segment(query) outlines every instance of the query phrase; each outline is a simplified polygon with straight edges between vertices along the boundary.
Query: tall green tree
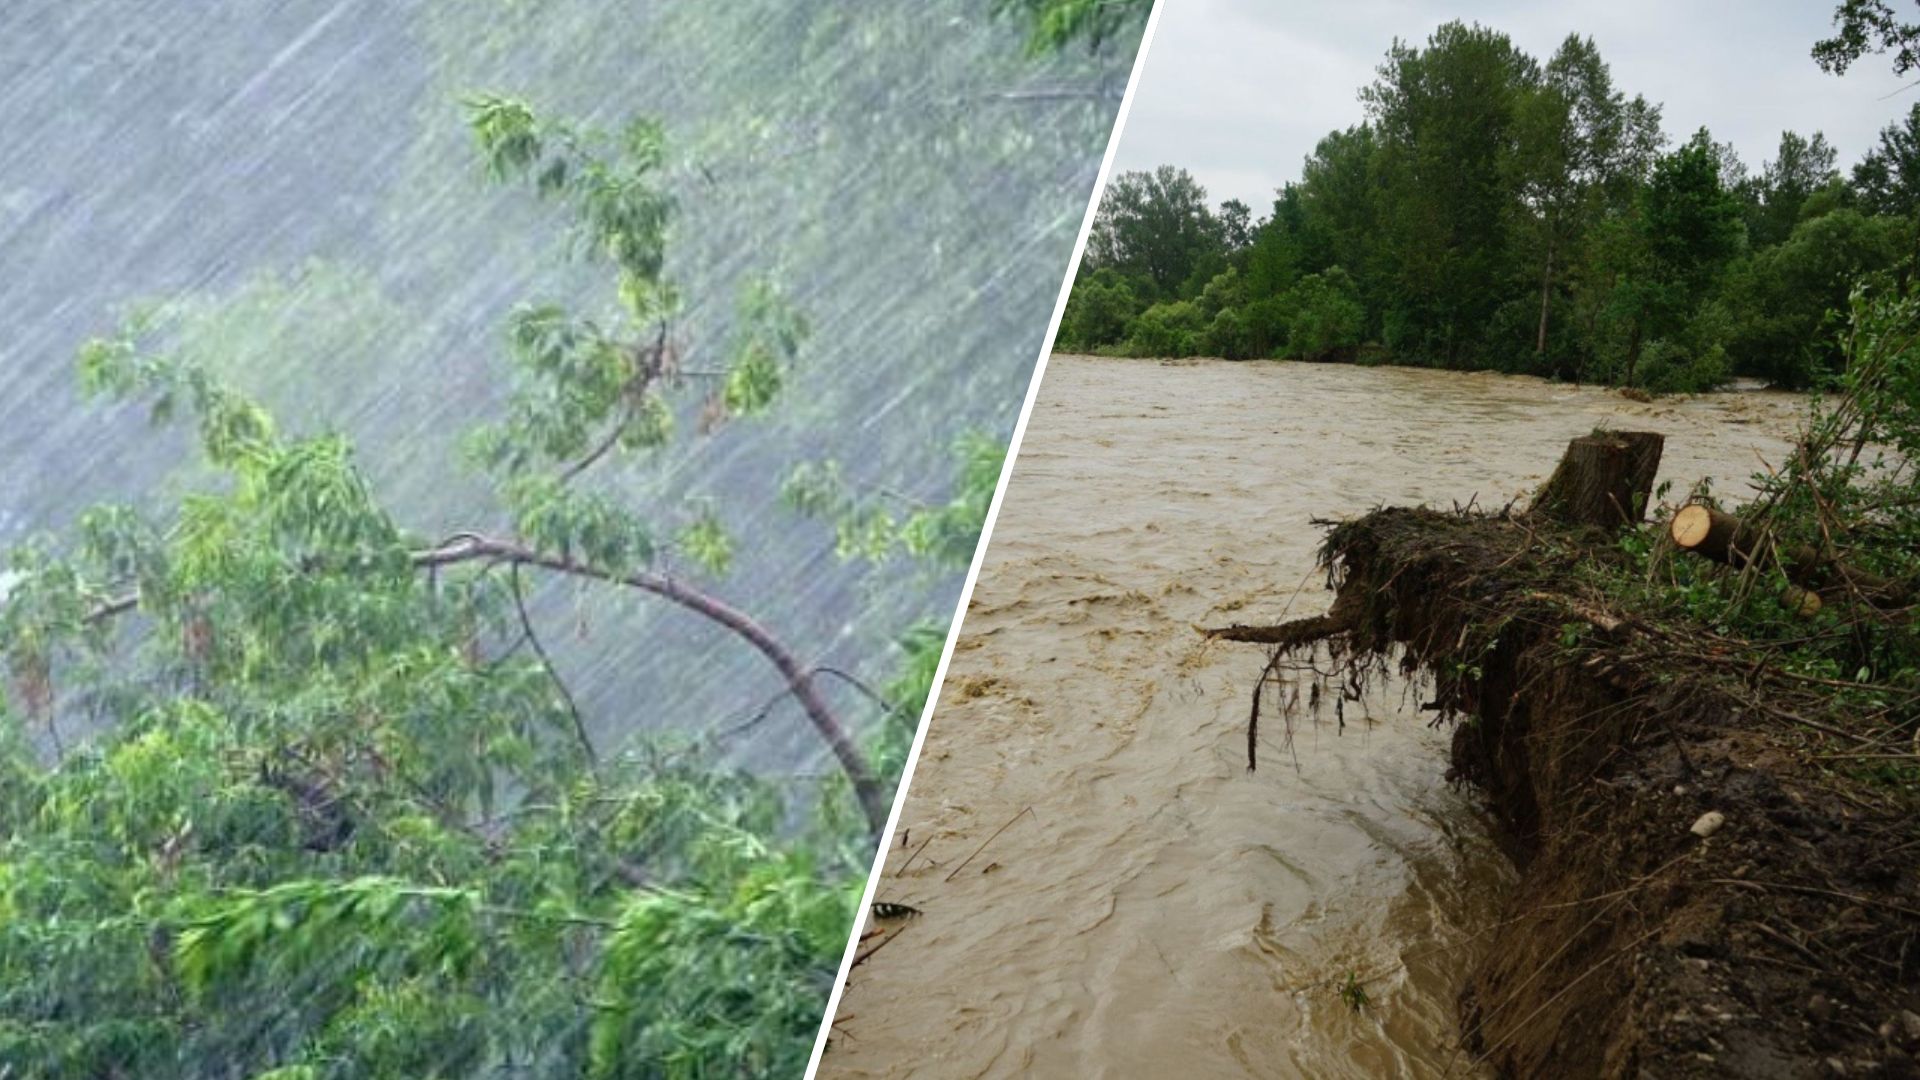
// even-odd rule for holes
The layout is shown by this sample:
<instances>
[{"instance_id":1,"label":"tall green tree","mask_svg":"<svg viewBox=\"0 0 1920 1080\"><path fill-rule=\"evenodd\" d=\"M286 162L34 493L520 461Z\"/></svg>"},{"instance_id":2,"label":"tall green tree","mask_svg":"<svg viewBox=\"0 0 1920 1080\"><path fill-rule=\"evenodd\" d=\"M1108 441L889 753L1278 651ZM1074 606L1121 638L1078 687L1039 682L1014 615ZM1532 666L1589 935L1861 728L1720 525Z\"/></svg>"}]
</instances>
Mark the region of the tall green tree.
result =
<instances>
[{"instance_id":1,"label":"tall green tree","mask_svg":"<svg viewBox=\"0 0 1920 1080\"><path fill-rule=\"evenodd\" d=\"M1230 201L1213 215L1219 239L1208 238L1204 192L1177 168L1123 178L1102 208L1069 321L1102 340L1081 343L1139 355L1174 350L1240 357L1288 355L1328 359L1384 355L1409 363L1492 368L1669 390L1705 390L1738 373L1798 386L1820 381L1846 358L1823 327L1853 281L1894 264L1888 238L1904 234L1910 253L1920 245L1920 106L1843 178L1835 149L1821 134L1783 133L1776 154L1755 173L1705 129L1668 153L1658 105L1618 87L1594 40L1572 33L1540 64L1494 29L1452 21L1418 45L1396 41L1362 95L1367 122L1325 135L1242 243L1244 208Z\"/></svg>"},{"instance_id":2,"label":"tall green tree","mask_svg":"<svg viewBox=\"0 0 1920 1080\"><path fill-rule=\"evenodd\" d=\"M1750 241L1758 248L1783 242L1792 232L1809 200L1838 179L1837 152L1818 131L1810 139L1787 130L1782 135L1776 156L1764 166L1757 182L1757 207L1749 222Z\"/></svg>"},{"instance_id":3,"label":"tall green tree","mask_svg":"<svg viewBox=\"0 0 1920 1080\"><path fill-rule=\"evenodd\" d=\"M1512 276L1510 231L1518 195L1511 181L1513 148L1519 136L1520 106L1539 84L1539 67L1500 32L1453 21L1436 30L1423 49L1396 42L1374 83L1361 92L1381 147L1377 160L1383 200L1382 256L1392 269L1393 291L1386 301L1384 336L1389 347L1451 366L1468 363L1498 302L1501 284Z\"/></svg>"},{"instance_id":4,"label":"tall green tree","mask_svg":"<svg viewBox=\"0 0 1920 1080\"><path fill-rule=\"evenodd\" d=\"M1534 350L1537 357L1547 351L1551 303L1557 278L1577 257L1576 247L1601 218L1622 211L1646 175L1661 141L1658 107L1614 89L1610 70L1591 39L1569 34L1544 68L1540 80L1523 95L1518 107L1515 167L1525 222L1539 268L1539 311Z\"/></svg>"},{"instance_id":5,"label":"tall green tree","mask_svg":"<svg viewBox=\"0 0 1920 1080\"><path fill-rule=\"evenodd\" d=\"M1227 255L1231 258L1238 256L1250 245L1256 225L1252 217L1251 207L1237 199L1229 199L1222 203L1217 214L1221 237Z\"/></svg>"},{"instance_id":6,"label":"tall green tree","mask_svg":"<svg viewBox=\"0 0 1920 1080\"><path fill-rule=\"evenodd\" d=\"M1598 368L1608 380L1660 389L1696 389L1711 385L1726 373L1719 365L1719 341L1696 338L1694 320L1725 267L1745 246L1745 229L1739 201L1722 181L1722 163L1708 132L1702 128L1690 141L1657 159L1646 185L1639 193L1633 217L1606 232L1598 257L1608 283L1596 301L1594 343Z\"/></svg>"},{"instance_id":7,"label":"tall green tree","mask_svg":"<svg viewBox=\"0 0 1920 1080\"><path fill-rule=\"evenodd\" d=\"M1219 266L1224 256L1224 241L1220 225L1209 206L1205 189L1184 169L1164 165L1151 172L1133 171L1114 177L1103 195L1088 242L1086 264L1091 269L1110 268L1142 285L1142 293L1148 299L1176 299L1204 266Z\"/></svg>"}]
</instances>

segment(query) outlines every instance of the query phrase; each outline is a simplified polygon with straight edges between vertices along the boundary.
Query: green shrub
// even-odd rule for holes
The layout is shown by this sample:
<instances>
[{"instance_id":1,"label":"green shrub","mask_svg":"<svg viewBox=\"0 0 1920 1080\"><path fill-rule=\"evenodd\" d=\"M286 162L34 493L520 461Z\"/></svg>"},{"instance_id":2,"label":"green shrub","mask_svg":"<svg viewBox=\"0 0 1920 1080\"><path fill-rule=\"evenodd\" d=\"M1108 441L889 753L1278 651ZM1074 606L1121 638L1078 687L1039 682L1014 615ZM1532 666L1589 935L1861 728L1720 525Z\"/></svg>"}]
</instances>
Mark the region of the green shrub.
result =
<instances>
[{"instance_id":1,"label":"green shrub","mask_svg":"<svg viewBox=\"0 0 1920 1080\"><path fill-rule=\"evenodd\" d=\"M1122 341L1127 336L1128 325L1140 310L1140 303L1132 287L1116 272L1109 268L1103 268L1076 280L1069 297L1056 343L1057 348L1069 350L1089 350Z\"/></svg>"},{"instance_id":2,"label":"green shrub","mask_svg":"<svg viewBox=\"0 0 1920 1080\"><path fill-rule=\"evenodd\" d=\"M1203 335L1201 343L1203 353L1230 359L1246 359L1256 354L1251 351L1251 341L1244 318L1236 309L1226 308L1217 313Z\"/></svg>"},{"instance_id":3,"label":"green shrub","mask_svg":"<svg viewBox=\"0 0 1920 1080\"><path fill-rule=\"evenodd\" d=\"M1291 356L1309 360L1325 360L1348 354L1360 344L1365 326L1365 312L1350 278L1342 268L1334 267L1321 274L1307 275L1299 280L1285 297L1290 316L1286 352Z\"/></svg>"},{"instance_id":4,"label":"green shrub","mask_svg":"<svg viewBox=\"0 0 1920 1080\"><path fill-rule=\"evenodd\" d=\"M1243 307L1246 299L1246 288L1237 270L1230 268L1213 277L1200 292L1198 301L1204 315L1210 319L1226 309Z\"/></svg>"},{"instance_id":5,"label":"green shrub","mask_svg":"<svg viewBox=\"0 0 1920 1080\"><path fill-rule=\"evenodd\" d=\"M1199 350L1205 323L1199 307L1190 300L1155 304L1135 318L1129 328L1126 350L1130 355L1145 357L1182 357L1195 355Z\"/></svg>"}]
</instances>

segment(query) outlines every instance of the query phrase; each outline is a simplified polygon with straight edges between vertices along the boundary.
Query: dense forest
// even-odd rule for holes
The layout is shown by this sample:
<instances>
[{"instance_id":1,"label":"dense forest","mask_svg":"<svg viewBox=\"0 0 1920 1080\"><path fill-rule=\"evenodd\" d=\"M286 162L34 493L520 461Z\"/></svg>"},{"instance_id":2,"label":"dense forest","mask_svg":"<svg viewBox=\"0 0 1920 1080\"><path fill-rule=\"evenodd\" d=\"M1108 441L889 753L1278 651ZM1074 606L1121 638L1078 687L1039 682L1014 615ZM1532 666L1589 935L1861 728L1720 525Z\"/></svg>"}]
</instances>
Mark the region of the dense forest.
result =
<instances>
[{"instance_id":1,"label":"dense forest","mask_svg":"<svg viewBox=\"0 0 1920 1080\"><path fill-rule=\"evenodd\" d=\"M164 63L164 25L127 29L109 59L124 71L76 90L87 124L0 145L35 184L0 243L39 273L5 285L48 300L0 354L0 376L35 415L6 436L22 470L4 490L0 627L0 1078L683 1077L798 1074L804 1066L942 643L957 569L971 559L1041 328L961 317L1003 281L1053 280L1080 213L1145 9L1072 0L944 5L669 7L613 17L602 3L363 5L291 6L264 21L234 6L201 13L182 63ZM18 13L24 93L59 94L69 67L33 50L90 52L100 13L45 3ZM73 357L39 368L75 312L140 302L121 326L103 318L79 351L78 403L67 409ZM69 144L99 123L117 153L86 159ZM902 285L920 275L976 293L965 301ZM394 96L363 115L353 93L371 81ZM962 160L994 172L1000 186L962 184ZM275 72L316 65L276 100ZM140 242L85 244L97 226ZM137 280L159 296L99 295ZM964 243L949 222L993 223ZM851 197L879 179L898 199ZM952 237L930 259L927 227Z\"/></svg>"},{"instance_id":2,"label":"dense forest","mask_svg":"<svg viewBox=\"0 0 1920 1080\"><path fill-rule=\"evenodd\" d=\"M1129 355L1372 361L1515 372L1661 391L1699 390L1745 375L1792 387L1812 385L1841 360L1831 316L1860 277L1890 269L1920 247L1920 104L1848 169L1821 133L1783 132L1775 156L1753 171L1706 129L1678 137L1663 130L1660 106L1618 87L1593 40L1573 34L1543 63L1496 30L1457 22L1441 26L1422 47L1396 42L1362 97L1365 122L1326 135L1263 217L1239 200L1212 207L1203 186L1178 166L1121 175L1107 188L1059 334L1058 348ZM1845 33L1815 51L1828 67L1844 67L1849 40ZM1855 57L1869 42L1858 13L1847 25Z\"/></svg>"}]
</instances>

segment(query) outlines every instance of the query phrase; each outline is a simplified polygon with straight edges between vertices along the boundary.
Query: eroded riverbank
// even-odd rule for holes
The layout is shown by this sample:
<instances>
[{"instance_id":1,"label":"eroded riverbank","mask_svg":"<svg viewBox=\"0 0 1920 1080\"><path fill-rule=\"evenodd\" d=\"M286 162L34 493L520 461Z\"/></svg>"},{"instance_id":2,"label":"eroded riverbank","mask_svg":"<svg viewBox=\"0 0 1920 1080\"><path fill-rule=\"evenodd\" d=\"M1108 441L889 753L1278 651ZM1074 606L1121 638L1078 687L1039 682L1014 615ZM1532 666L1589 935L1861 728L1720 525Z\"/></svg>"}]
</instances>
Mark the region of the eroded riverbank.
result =
<instances>
[{"instance_id":1,"label":"eroded riverbank","mask_svg":"<svg viewBox=\"0 0 1920 1080\"><path fill-rule=\"evenodd\" d=\"M1201 643L1193 624L1274 620L1323 608L1309 517L1359 513L1379 504L1502 502L1536 484L1570 438L1602 422L1671 432L1664 474L1684 483L1711 474L1727 489L1785 449L1800 403L1789 395L1739 394L1639 404L1607 392L1490 375L1291 364L1119 361L1062 356L1052 360L914 781L878 898L923 908L894 944L855 973L825 1076L1198 1075L1461 1076L1456 998L1485 921L1498 906L1512 876L1471 796L1446 786L1447 733L1430 730L1396 687L1382 687L1368 703L1374 721L1301 728L1294 758L1266 731L1260 773L1245 773L1245 692L1264 658L1254 651ZM1033 808L950 882L944 879L981 841L1028 807ZM1339 994L1352 973L1369 999L1356 1013Z\"/></svg>"}]
</instances>

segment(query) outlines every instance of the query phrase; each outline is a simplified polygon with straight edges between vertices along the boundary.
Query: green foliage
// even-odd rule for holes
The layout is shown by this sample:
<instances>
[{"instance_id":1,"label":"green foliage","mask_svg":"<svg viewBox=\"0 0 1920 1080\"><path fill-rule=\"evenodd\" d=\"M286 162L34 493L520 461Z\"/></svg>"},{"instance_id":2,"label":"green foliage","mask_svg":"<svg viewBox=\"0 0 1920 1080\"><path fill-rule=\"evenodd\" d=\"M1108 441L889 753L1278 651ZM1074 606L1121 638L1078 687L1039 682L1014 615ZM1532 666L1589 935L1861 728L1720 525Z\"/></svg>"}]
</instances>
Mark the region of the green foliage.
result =
<instances>
[{"instance_id":1,"label":"green foliage","mask_svg":"<svg viewBox=\"0 0 1920 1080\"><path fill-rule=\"evenodd\" d=\"M1856 282L1896 265L1905 249L1907 228L1897 220L1842 208L1800 222L1780 245L1760 251L1729 274L1720 292L1735 318L1727 346L1733 364L1744 372L1759 375L1786 386L1803 387L1844 366L1838 338L1831 330L1832 313L1848 308L1848 293Z\"/></svg>"},{"instance_id":2,"label":"green foliage","mask_svg":"<svg viewBox=\"0 0 1920 1080\"><path fill-rule=\"evenodd\" d=\"M1887 126L1880 134L1878 145L1868 152L1852 171L1852 183L1864 208L1873 213L1911 218L1920 208L1920 105L1915 105L1901 123Z\"/></svg>"},{"instance_id":3,"label":"green foliage","mask_svg":"<svg viewBox=\"0 0 1920 1080\"><path fill-rule=\"evenodd\" d=\"M1091 50L1128 42L1139 36L1152 7L1152 0L993 0L996 13L1017 13L1031 22L1030 47L1037 52L1057 50L1077 41L1084 41Z\"/></svg>"},{"instance_id":4,"label":"green foliage","mask_svg":"<svg viewBox=\"0 0 1920 1080\"><path fill-rule=\"evenodd\" d=\"M1185 357L1199 353L1207 323L1201 307L1191 300L1154 303L1132 321L1124 348L1131 356Z\"/></svg>"},{"instance_id":5,"label":"green foliage","mask_svg":"<svg viewBox=\"0 0 1920 1080\"><path fill-rule=\"evenodd\" d=\"M1253 335L1246 323L1245 317L1235 308L1222 308L1214 315L1213 320L1206 328L1200 338L1200 349L1204 354L1231 359L1246 359L1253 356Z\"/></svg>"},{"instance_id":6,"label":"green foliage","mask_svg":"<svg viewBox=\"0 0 1920 1080\"><path fill-rule=\"evenodd\" d=\"M1121 340L1125 336L1128 324L1142 309L1131 285L1115 270L1104 267L1089 274L1082 275L1073 283L1056 341L1056 347L1065 350L1089 350Z\"/></svg>"},{"instance_id":7,"label":"green foliage","mask_svg":"<svg viewBox=\"0 0 1920 1080\"><path fill-rule=\"evenodd\" d=\"M1062 325L1060 347L1107 354L1373 360L1509 371L1671 392L1707 390L1742 375L1800 388L1832 377L1844 361L1827 324L1855 280L1890 268L1916 248L1920 224L1920 106L1843 180L1834 149L1821 134L1783 133L1777 155L1753 175L1704 129L1663 154L1659 106L1619 89L1592 39L1570 34L1542 64L1494 29L1455 22L1440 26L1423 44L1395 43L1374 82L1362 90L1366 123L1327 135L1259 221L1239 203L1211 209L1199 184L1177 167L1123 174L1106 191Z\"/></svg>"},{"instance_id":8,"label":"green foliage","mask_svg":"<svg viewBox=\"0 0 1920 1080\"><path fill-rule=\"evenodd\" d=\"M838 461L799 462L782 481L782 499L790 508L806 516L831 522L836 529L838 557L880 563L901 554L934 567L961 568L971 562L1004 465L1005 446L982 433L972 433L960 439L953 450L958 465L955 489L944 503L926 501L892 492L865 494L846 479Z\"/></svg>"},{"instance_id":9,"label":"green foliage","mask_svg":"<svg viewBox=\"0 0 1920 1080\"><path fill-rule=\"evenodd\" d=\"M1290 329L1286 349L1289 355L1308 360L1323 360L1348 352L1360 345L1365 315L1352 282L1343 269L1336 266L1321 274L1310 274L1300 279L1282 300Z\"/></svg>"},{"instance_id":10,"label":"green foliage","mask_svg":"<svg viewBox=\"0 0 1920 1080\"><path fill-rule=\"evenodd\" d=\"M1812 55L1822 68L1835 74L1844 74L1852 64L1866 54L1893 51L1893 72L1901 76L1920 64L1920 25L1900 22L1888 0L1843 0L1835 8L1833 20L1836 30L1834 37L1819 41L1813 48Z\"/></svg>"},{"instance_id":11,"label":"green foliage","mask_svg":"<svg viewBox=\"0 0 1920 1080\"><path fill-rule=\"evenodd\" d=\"M1883 284L1854 289L1836 336L1845 366L1830 397L1816 397L1801 444L1779 469L1754 477L1759 497L1739 511L1744 523L1765 537L1762 552L1803 550L1911 590L1920 580L1920 350L1920 304L1911 293ZM1828 682L1841 706L1857 708L1856 715L1911 716L1920 699L1920 637L1903 611L1869 602L1842 583L1822 589L1828 600L1811 616L1800 609L1781 559L1767 555L1739 573L1698 558L1679 558L1642 532L1622 538L1629 573L1601 570L1608 587L1629 592L1635 603L1707 626L1720 635L1770 644L1777 660L1792 673ZM1694 498L1711 502L1710 492L1696 492Z\"/></svg>"},{"instance_id":12,"label":"green foliage","mask_svg":"<svg viewBox=\"0 0 1920 1080\"><path fill-rule=\"evenodd\" d=\"M653 569L665 544L715 578L727 575L735 550L718 498L650 507L580 481L598 461L699 437L675 420L682 409L705 409L703 427L775 408L807 339L806 321L768 284L749 285L737 306L729 366L715 386L679 367L678 291L665 272L674 208L660 128L640 121L611 136L545 119L522 101L476 99L470 117L489 175L566 209L588 262L611 270L618 307L594 317L542 302L512 312L504 336L515 379L502 419L470 440L512 522L511 557L465 557L472 533L435 545L395 520L342 435L288 431L228 380L251 358L224 354L203 323L160 308L81 351L80 378L90 394L151 402L157 420L179 415L196 425L204 484L162 515L108 507L86 513L69 539L32 541L11 553L0 610L8 695L0 720L0 1073L33 1077L379 1077L795 1075L803 1069L870 858L870 820L852 808L849 777L807 787L723 767L724 735L646 743L602 754L536 636L521 571L615 581ZM970 558L1000 471L1003 447L983 437L967 440L952 500L907 512L857 550L947 567ZM899 774L943 635L915 625L864 750L889 780ZM248 293L246 318L274 322L282 288L269 280ZM336 297L367 298L354 280L338 276ZM87 736L70 747L62 726L82 723Z\"/></svg>"},{"instance_id":13,"label":"green foliage","mask_svg":"<svg viewBox=\"0 0 1920 1080\"><path fill-rule=\"evenodd\" d=\"M1193 295L1218 268L1225 234L1207 204L1205 189L1185 170L1164 166L1152 172L1127 172L1111 179L1103 195L1088 242L1085 265L1093 269L1110 268L1134 284L1136 293L1144 299L1166 302Z\"/></svg>"}]
</instances>

